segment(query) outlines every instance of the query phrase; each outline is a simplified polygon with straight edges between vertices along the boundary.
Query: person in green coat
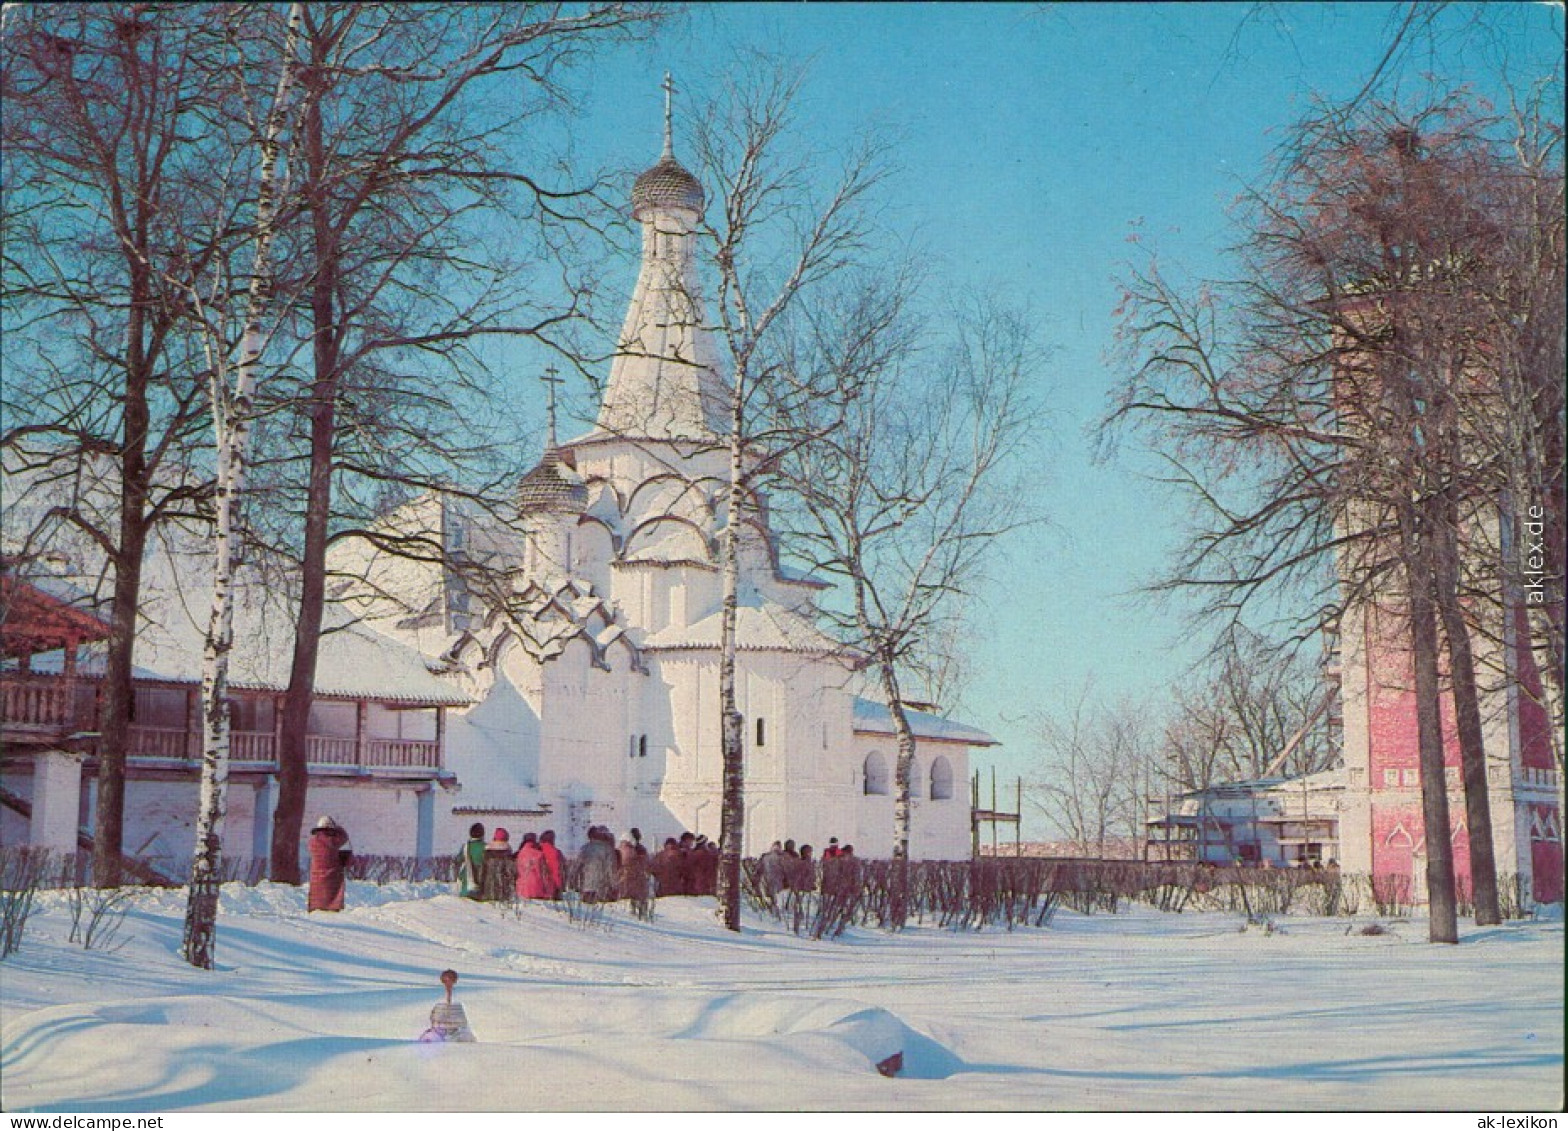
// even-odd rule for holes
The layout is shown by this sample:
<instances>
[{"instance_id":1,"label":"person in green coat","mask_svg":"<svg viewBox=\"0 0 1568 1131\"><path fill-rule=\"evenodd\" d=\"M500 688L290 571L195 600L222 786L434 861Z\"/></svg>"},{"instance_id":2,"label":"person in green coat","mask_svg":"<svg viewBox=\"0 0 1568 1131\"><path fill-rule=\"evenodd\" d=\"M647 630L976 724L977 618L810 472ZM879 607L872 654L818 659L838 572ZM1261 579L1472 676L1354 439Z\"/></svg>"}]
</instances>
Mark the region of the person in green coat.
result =
<instances>
[{"instance_id":1,"label":"person in green coat","mask_svg":"<svg viewBox=\"0 0 1568 1131\"><path fill-rule=\"evenodd\" d=\"M481 897L481 881L485 844L485 829L483 824L477 822L470 826L469 838L459 853L459 867L458 874L461 896L477 900Z\"/></svg>"}]
</instances>

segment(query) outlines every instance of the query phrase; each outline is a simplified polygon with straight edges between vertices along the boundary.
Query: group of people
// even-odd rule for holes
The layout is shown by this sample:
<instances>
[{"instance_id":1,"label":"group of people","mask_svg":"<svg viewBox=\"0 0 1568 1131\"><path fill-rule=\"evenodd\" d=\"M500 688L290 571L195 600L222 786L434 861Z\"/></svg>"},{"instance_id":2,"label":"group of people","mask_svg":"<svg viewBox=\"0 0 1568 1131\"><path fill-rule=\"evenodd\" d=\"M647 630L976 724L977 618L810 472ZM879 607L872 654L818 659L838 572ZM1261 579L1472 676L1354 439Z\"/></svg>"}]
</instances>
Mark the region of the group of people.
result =
<instances>
[{"instance_id":1,"label":"group of people","mask_svg":"<svg viewBox=\"0 0 1568 1131\"><path fill-rule=\"evenodd\" d=\"M705 837L688 833L667 839L659 853L650 853L636 827L618 842L608 828L598 825L588 828L586 844L570 863L557 846L554 830L524 834L520 846L513 849L507 829L496 827L487 842L483 824L475 822L459 855L459 890L461 895L480 901L505 901L510 899L555 900L565 891L574 890L585 903L601 903L623 899L642 901L661 896L714 894L716 887L719 848Z\"/></svg>"},{"instance_id":2,"label":"group of people","mask_svg":"<svg viewBox=\"0 0 1568 1131\"><path fill-rule=\"evenodd\" d=\"M826 892L857 883L859 878L859 858L855 856L853 845L841 845L835 836L824 850L820 861L814 857L812 845L804 844L797 849L794 840L774 841L767 852L759 859L760 886L768 897L775 899L789 891L806 892L815 891L820 886Z\"/></svg>"},{"instance_id":3,"label":"group of people","mask_svg":"<svg viewBox=\"0 0 1568 1131\"><path fill-rule=\"evenodd\" d=\"M666 839L658 853L650 853L636 827L618 842L605 826L590 826L584 847L571 864L557 846L554 830L525 833L514 850L507 829L496 827L487 842L484 824L475 822L458 857L459 893L480 901L555 900L566 890L575 890L584 902L643 901L657 897L713 895L716 890L720 847L706 837L688 832ZM771 899L787 892L831 891L858 881L859 863L852 845L840 845L835 836L817 861L809 843L796 848L794 840L775 841L759 861L761 886ZM320 817L309 840L310 870L308 910L339 911L344 905L345 869L352 856L348 834L332 817Z\"/></svg>"},{"instance_id":4,"label":"group of people","mask_svg":"<svg viewBox=\"0 0 1568 1131\"><path fill-rule=\"evenodd\" d=\"M460 895L483 901L504 901L514 898L551 900L557 898L566 886L566 863L564 855L556 845L554 830L547 830L540 834L525 833L520 845L514 849L507 830L498 826L487 843L484 825L476 822L469 828L469 836L459 854L458 880Z\"/></svg>"}]
</instances>

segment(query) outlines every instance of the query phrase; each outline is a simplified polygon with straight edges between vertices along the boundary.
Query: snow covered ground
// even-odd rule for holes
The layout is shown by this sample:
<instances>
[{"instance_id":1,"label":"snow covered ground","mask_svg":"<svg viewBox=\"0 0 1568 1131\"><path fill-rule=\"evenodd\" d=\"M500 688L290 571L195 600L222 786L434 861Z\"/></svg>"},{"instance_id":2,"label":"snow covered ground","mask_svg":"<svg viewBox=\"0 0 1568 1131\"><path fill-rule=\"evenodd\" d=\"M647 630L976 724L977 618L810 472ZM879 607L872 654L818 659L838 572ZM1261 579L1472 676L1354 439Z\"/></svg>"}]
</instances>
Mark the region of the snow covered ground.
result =
<instances>
[{"instance_id":1,"label":"snow covered ground","mask_svg":"<svg viewBox=\"0 0 1568 1131\"><path fill-rule=\"evenodd\" d=\"M221 906L218 971L196 972L179 960L183 892L142 892L123 925L121 949L107 954L66 943L70 919L59 894L44 895L21 951L0 965L0 1103L7 1112L674 1110L1559 1109L1563 1102L1564 935L1561 919L1465 929L1460 947L1428 946L1423 921L1397 922L1381 937L1358 933L1369 920L1288 919L1271 935L1226 914L1172 915L1139 908L1111 917L1060 912L1050 928L958 933L923 927L896 936L859 930L834 943L802 940L758 918L737 938L716 926L712 900L662 900L651 924L616 909L596 928L573 923L549 906L529 905L519 914L458 899L438 884L350 885L347 912L306 916L299 889L225 887ZM447 966L461 972L457 993L480 1044L417 1044ZM884 1079L873 1065L893 1051L904 1052L904 1074Z\"/></svg>"}]
</instances>

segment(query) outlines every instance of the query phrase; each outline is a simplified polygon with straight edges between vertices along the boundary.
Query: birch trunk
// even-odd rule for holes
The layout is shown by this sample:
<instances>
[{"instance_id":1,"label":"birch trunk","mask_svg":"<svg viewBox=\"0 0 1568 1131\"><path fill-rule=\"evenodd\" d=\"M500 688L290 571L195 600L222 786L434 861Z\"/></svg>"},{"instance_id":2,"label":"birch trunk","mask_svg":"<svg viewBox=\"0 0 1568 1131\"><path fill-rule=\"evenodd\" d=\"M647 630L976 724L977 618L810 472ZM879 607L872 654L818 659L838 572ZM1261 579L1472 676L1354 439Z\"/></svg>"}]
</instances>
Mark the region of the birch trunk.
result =
<instances>
[{"instance_id":1,"label":"birch trunk","mask_svg":"<svg viewBox=\"0 0 1568 1131\"><path fill-rule=\"evenodd\" d=\"M198 818L181 955L193 966L211 970L214 960L218 884L221 872L221 825L224 814L230 751L229 663L233 642L233 581L239 554L239 509L243 492L257 372L265 343L263 320L273 288L271 250L275 235L280 186L275 181L280 137L293 75L294 45L302 8L297 2L290 7L284 53L277 88L263 128L252 273L247 296L239 361L232 391L227 386L227 366L214 365L211 394L218 463L212 604L205 638L202 699L203 739ZM214 356L222 357L221 342Z\"/></svg>"},{"instance_id":2,"label":"birch trunk","mask_svg":"<svg viewBox=\"0 0 1568 1131\"><path fill-rule=\"evenodd\" d=\"M915 740L901 696L901 692L893 659L887 655L878 659L881 679L896 737L898 754L896 762L893 842L892 923L896 930L904 925L908 906L909 872L909 848L912 819L911 783L915 751Z\"/></svg>"},{"instance_id":3,"label":"birch trunk","mask_svg":"<svg viewBox=\"0 0 1568 1131\"><path fill-rule=\"evenodd\" d=\"M736 679L740 529L743 501L743 462L744 386L743 373L736 372L729 449L728 519L723 540L721 636L721 652L719 669L723 772L719 872L717 897L724 927L732 931L740 931L740 869L745 827L743 721L737 704Z\"/></svg>"}]
</instances>

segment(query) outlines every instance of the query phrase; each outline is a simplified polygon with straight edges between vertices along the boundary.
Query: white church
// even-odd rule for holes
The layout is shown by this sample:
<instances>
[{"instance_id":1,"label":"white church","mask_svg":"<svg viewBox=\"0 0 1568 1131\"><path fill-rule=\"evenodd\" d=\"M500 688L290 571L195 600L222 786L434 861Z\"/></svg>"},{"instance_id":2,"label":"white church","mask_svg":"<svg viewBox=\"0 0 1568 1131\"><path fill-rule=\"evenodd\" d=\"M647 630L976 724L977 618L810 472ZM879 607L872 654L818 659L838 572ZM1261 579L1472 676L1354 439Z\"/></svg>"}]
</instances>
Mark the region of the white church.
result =
<instances>
[{"instance_id":1,"label":"white church","mask_svg":"<svg viewBox=\"0 0 1568 1131\"><path fill-rule=\"evenodd\" d=\"M640 831L653 843L686 830L717 838L721 807L719 541L726 522L728 391L699 296L693 231L705 207L703 187L673 156L667 133L663 158L634 181L631 213L643 228L640 270L594 429L558 444L552 423L545 457L519 482L515 500L526 538L475 522L450 501L428 496L386 516L391 531L437 535L448 554L512 566L510 592L495 601L470 591L450 569L376 553L361 541L343 550L332 567L366 581L338 593L376 628L441 663L475 705L455 713L446 729L446 767L455 775L445 839L454 843L473 819L523 832L551 827L570 846L579 845L590 823ZM742 543L737 678L738 705L745 718L746 853L755 855L785 837L821 847L833 836L873 858L892 852L895 744L886 707L853 694L855 657L819 629L814 602L825 585L782 569L763 505L748 519ZM917 858L964 858L971 852L969 750L995 741L976 728L917 711L911 852ZM418 614L385 608L385 591Z\"/></svg>"},{"instance_id":2,"label":"white church","mask_svg":"<svg viewBox=\"0 0 1568 1131\"><path fill-rule=\"evenodd\" d=\"M635 180L631 209L643 232L641 267L594 428L557 443L553 421L544 458L518 481L514 525L487 521L453 499L428 494L382 517L386 531L439 539L447 565L392 556L359 541L338 547L328 567L345 580L333 593L336 631L324 635L311 720L308 818L330 813L349 829L359 854L421 857L455 850L474 821L520 834L552 828L567 851L581 847L589 825L640 829L647 844L686 831L718 838L721 812L719 543L726 524L725 381L699 296L693 232L706 204L701 184L673 158L667 131L663 158ZM736 688L745 723L745 852L754 856L785 837L822 848L834 836L867 858L891 855L896 745L886 706L857 696L857 656L822 631L814 602L827 586L782 569L761 499L743 537ZM67 579L93 576L86 559L25 591L39 631L8 630L0 703L0 825L6 840L74 849L91 831L97 764L88 733L101 622L73 612ZM178 861L189 855L196 804L200 670L201 538L193 532L186 560L149 562L127 772L125 851ZM225 855L263 859L270 850L279 705L287 680L289 634L262 594L241 594L232 685L236 699ZM910 852L915 858L964 859L970 854L970 750L996 744L983 730L913 711L917 740ZM482 564L495 585L470 585L462 563Z\"/></svg>"}]
</instances>

